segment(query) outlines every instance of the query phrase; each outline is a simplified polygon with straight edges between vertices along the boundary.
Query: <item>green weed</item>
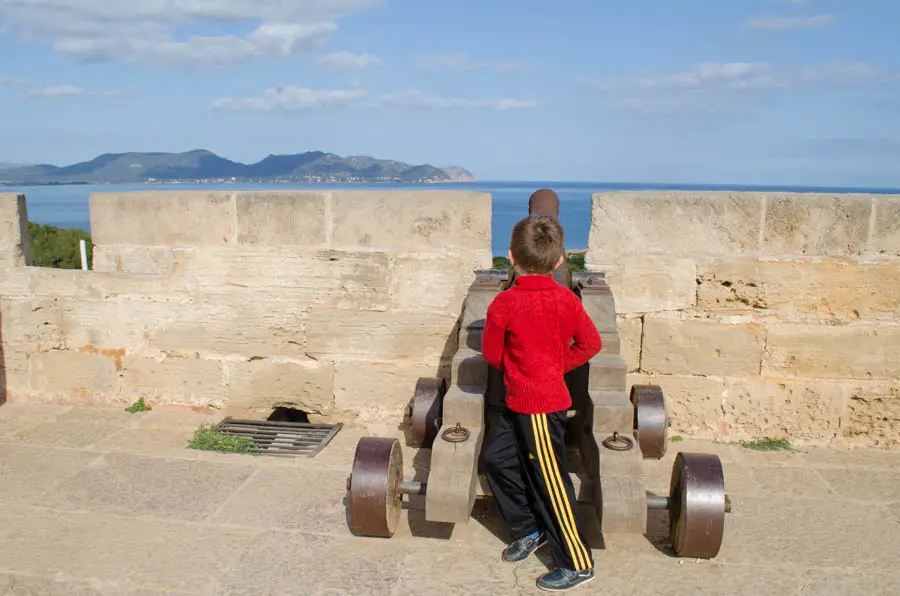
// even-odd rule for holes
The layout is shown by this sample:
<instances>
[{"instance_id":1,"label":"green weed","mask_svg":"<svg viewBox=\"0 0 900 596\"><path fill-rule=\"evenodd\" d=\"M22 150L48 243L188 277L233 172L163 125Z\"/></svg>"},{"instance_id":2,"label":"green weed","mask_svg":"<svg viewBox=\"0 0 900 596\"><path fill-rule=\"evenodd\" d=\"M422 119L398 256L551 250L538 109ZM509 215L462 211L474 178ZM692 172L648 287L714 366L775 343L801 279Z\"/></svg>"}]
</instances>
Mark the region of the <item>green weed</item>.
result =
<instances>
[{"instance_id":1,"label":"green weed","mask_svg":"<svg viewBox=\"0 0 900 596\"><path fill-rule=\"evenodd\" d=\"M761 439L750 441L739 441L739 445L747 449L759 451L794 451L788 440L784 439L763 438Z\"/></svg>"},{"instance_id":2,"label":"green weed","mask_svg":"<svg viewBox=\"0 0 900 596\"><path fill-rule=\"evenodd\" d=\"M260 447L250 438L221 433L211 426L204 424L198 428L188 446L193 449L200 450L236 453L251 453L257 451Z\"/></svg>"},{"instance_id":3,"label":"green weed","mask_svg":"<svg viewBox=\"0 0 900 596\"><path fill-rule=\"evenodd\" d=\"M143 397L141 397L130 406L124 409L125 411L133 414L134 413L150 411L153 409L150 406L146 404Z\"/></svg>"}]
</instances>

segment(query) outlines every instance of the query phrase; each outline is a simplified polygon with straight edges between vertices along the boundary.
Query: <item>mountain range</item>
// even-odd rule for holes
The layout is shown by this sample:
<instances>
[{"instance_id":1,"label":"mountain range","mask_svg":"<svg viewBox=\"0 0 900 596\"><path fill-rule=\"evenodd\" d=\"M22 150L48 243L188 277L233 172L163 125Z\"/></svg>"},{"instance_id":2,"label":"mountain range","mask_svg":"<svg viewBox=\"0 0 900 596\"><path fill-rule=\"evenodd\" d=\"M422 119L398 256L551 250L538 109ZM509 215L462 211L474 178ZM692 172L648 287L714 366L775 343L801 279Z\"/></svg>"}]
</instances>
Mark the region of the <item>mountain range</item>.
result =
<instances>
[{"instance_id":1,"label":"mountain range","mask_svg":"<svg viewBox=\"0 0 900 596\"><path fill-rule=\"evenodd\" d=\"M407 182L412 183L473 181L474 177L465 169L455 166L440 168L429 165L412 165L402 162L362 156L341 157L335 154L316 151L290 155L270 155L257 163L245 164L226 159L206 150L194 150L182 153L138 153L104 154L89 161L62 167L46 164L22 165L0 164L0 185L67 184L116 184L154 182L225 182L229 181L290 182Z\"/></svg>"}]
</instances>

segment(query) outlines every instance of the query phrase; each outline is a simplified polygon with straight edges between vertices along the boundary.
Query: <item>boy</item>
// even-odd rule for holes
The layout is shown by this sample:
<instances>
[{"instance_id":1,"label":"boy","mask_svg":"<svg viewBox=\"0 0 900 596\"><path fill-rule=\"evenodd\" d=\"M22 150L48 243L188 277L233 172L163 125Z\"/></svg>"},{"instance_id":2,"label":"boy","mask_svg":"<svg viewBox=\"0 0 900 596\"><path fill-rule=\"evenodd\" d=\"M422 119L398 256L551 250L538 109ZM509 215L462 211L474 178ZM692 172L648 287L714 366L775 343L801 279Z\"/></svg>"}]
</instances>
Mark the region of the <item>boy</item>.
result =
<instances>
[{"instance_id":1,"label":"boy","mask_svg":"<svg viewBox=\"0 0 900 596\"><path fill-rule=\"evenodd\" d=\"M594 578L592 555L576 513L576 500L572 483L565 466L565 426L571 401L563 374L588 362L602 347L600 336L576 295L550 276L564 261L563 230L555 218L543 215L532 215L515 224L511 237L509 258L517 274L514 285L497 296L488 308L482 340L482 352L489 365L503 372L506 389L506 409L494 425L484 447L483 459L491 489L515 539L503 552L502 559L509 562L523 561L547 543L557 568L538 578L536 586L545 591L565 591Z\"/></svg>"}]
</instances>

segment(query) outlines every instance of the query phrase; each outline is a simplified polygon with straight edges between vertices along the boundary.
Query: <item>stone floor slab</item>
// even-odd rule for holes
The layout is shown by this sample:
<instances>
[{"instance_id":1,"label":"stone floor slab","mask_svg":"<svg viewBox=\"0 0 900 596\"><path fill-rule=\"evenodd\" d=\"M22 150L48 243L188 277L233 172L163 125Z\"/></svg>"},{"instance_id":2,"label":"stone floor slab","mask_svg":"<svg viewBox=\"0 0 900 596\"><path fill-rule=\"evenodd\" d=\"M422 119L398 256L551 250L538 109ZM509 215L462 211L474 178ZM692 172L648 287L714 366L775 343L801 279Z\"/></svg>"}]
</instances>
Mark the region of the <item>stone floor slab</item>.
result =
<instances>
[{"instance_id":1,"label":"stone floor slab","mask_svg":"<svg viewBox=\"0 0 900 596\"><path fill-rule=\"evenodd\" d=\"M297 530L334 535L347 531L345 499L346 493L346 476L334 471L315 471L293 468L265 468L258 471L210 521L214 523L270 529Z\"/></svg>"},{"instance_id":2,"label":"stone floor slab","mask_svg":"<svg viewBox=\"0 0 900 596\"><path fill-rule=\"evenodd\" d=\"M8 505L0 505L0 569L10 573L53 577L60 580L77 581L93 578L102 581L116 581L137 569L153 550L157 524L143 520L120 518L113 521L104 516L86 513L60 513L52 511Z\"/></svg>"},{"instance_id":3,"label":"stone floor slab","mask_svg":"<svg viewBox=\"0 0 900 596\"><path fill-rule=\"evenodd\" d=\"M900 499L900 472L875 469L822 469L818 471L839 497L855 501L866 501L891 502Z\"/></svg>"},{"instance_id":4,"label":"stone floor slab","mask_svg":"<svg viewBox=\"0 0 900 596\"><path fill-rule=\"evenodd\" d=\"M725 485L726 493L733 497L734 505L744 496L755 497L767 497L771 496L805 498L827 498L832 496L830 487L820 475L819 471L801 468L786 467L775 473L768 467L734 465L725 470Z\"/></svg>"},{"instance_id":5,"label":"stone floor slab","mask_svg":"<svg viewBox=\"0 0 900 596\"><path fill-rule=\"evenodd\" d=\"M900 592L900 573L893 571L880 572L876 571L848 570L817 570L806 570L801 576L802 585L800 592L801 596L891 596Z\"/></svg>"},{"instance_id":6,"label":"stone floor slab","mask_svg":"<svg viewBox=\"0 0 900 596\"><path fill-rule=\"evenodd\" d=\"M795 596L798 592L801 582L796 572L792 570L731 565L723 565L707 561L680 560L678 564L656 564L648 563L639 566L629 582L628 594L635 596L721 596L739 594L760 594L784 596Z\"/></svg>"},{"instance_id":7,"label":"stone floor slab","mask_svg":"<svg viewBox=\"0 0 900 596\"><path fill-rule=\"evenodd\" d=\"M856 567L870 569L889 568L900 549L900 524L885 524L885 512L881 508L833 499L804 499L747 497L742 499L740 507L726 518L726 534L718 560L722 563L761 566L800 566L805 568Z\"/></svg>"},{"instance_id":8,"label":"stone floor slab","mask_svg":"<svg viewBox=\"0 0 900 596\"><path fill-rule=\"evenodd\" d=\"M206 594L212 589L218 576L230 569L258 533L256 529L247 530L173 523L167 524L159 523L157 527L154 547L148 556L125 578L128 583L165 593Z\"/></svg>"},{"instance_id":9,"label":"stone floor slab","mask_svg":"<svg viewBox=\"0 0 900 596\"><path fill-rule=\"evenodd\" d=\"M17 445L0 445L0 501L27 501L32 500L61 483L67 478L82 469L98 457L97 454L81 451Z\"/></svg>"},{"instance_id":10,"label":"stone floor slab","mask_svg":"<svg viewBox=\"0 0 900 596\"><path fill-rule=\"evenodd\" d=\"M62 448L83 449L100 442L118 432L122 430L122 426L109 424L68 424L57 421L37 425L26 429L16 434L12 439L18 443Z\"/></svg>"},{"instance_id":11,"label":"stone floor slab","mask_svg":"<svg viewBox=\"0 0 900 596\"><path fill-rule=\"evenodd\" d=\"M268 532L259 536L249 545L233 568L221 578L213 594L220 596L365 596L376 594L391 594L399 581L408 550L395 542L372 539L360 539L356 541L289 532Z\"/></svg>"},{"instance_id":12,"label":"stone floor slab","mask_svg":"<svg viewBox=\"0 0 900 596\"><path fill-rule=\"evenodd\" d=\"M192 520L200 520L210 515L234 493L257 469L253 466L155 458L135 455L113 453L99 458L88 468L71 477L39 499L39 503L48 507Z\"/></svg>"}]
</instances>

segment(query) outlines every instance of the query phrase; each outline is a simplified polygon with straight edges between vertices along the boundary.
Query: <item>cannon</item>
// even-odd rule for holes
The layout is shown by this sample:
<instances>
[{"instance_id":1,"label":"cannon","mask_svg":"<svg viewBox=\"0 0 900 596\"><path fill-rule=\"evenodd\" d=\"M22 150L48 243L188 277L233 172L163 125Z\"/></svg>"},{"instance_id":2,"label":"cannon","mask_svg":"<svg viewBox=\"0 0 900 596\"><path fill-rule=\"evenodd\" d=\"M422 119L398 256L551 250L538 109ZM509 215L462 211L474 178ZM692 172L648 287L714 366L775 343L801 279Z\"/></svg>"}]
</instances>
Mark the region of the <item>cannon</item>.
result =
<instances>
[{"instance_id":1,"label":"cannon","mask_svg":"<svg viewBox=\"0 0 900 596\"><path fill-rule=\"evenodd\" d=\"M661 387L653 385L634 385L626 392L626 366L620 354L613 295L602 273L572 273L568 287L578 295L603 339L603 350L588 363L565 376L573 404L567 422L567 464L579 502L593 504L603 533L646 533L648 510L666 509L669 513L669 539L677 557L714 558L721 548L725 516L732 508L724 489L724 471L718 455L698 453L677 453L671 475L668 495L650 494L643 488L642 460L663 458L667 449L669 420ZM402 447L396 438L364 437L359 440L347 486L348 519L351 532L359 536L390 538L397 529L404 495L425 495L425 519L431 522L468 523L476 498L491 496L489 484L478 468L482 445L505 397L502 373L489 367L479 352L486 311L493 298L512 283L510 272L502 270L479 270L466 295L459 331L459 347L452 363L449 382L436 378L419 378L406 413L416 445L431 452L428 481L404 481Z\"/></svg>"}]
</instances>

